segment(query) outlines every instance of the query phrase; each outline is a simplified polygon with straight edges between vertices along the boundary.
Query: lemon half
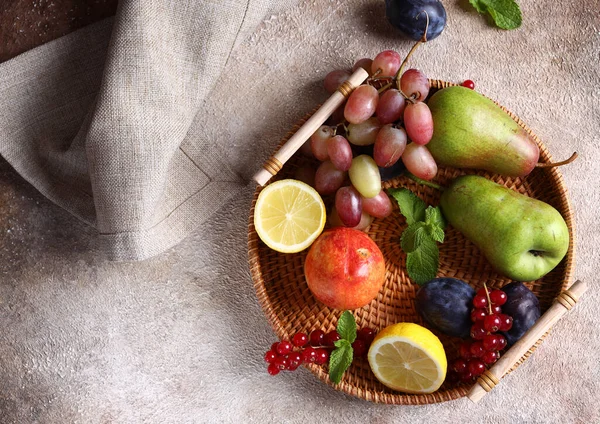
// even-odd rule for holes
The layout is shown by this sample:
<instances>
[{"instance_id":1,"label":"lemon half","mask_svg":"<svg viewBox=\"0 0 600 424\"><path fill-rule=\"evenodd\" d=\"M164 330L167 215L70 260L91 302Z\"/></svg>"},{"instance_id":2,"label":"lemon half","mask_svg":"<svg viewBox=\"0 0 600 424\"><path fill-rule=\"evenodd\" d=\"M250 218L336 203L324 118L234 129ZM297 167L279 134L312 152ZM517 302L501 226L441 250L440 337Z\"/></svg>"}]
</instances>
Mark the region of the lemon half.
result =
<instances>
[{"instance_id":1,"label":"lemon half","mask_svg":"<svg viewBox=\"0 0 600 424\"><path fill-rule=\"evenodd\" d=\"M317 191L309 185L300 181L292 179L285 179L268 184L260 193L255 204L254 217L254 225L259 238L270 248L282 253L293 253L301 251L310 246L323 230L326 220L326 210L323 200Z\"/></svg>"},{"instance_id":2,"label":"lemon half","mask_svg":"<svg viewBox=\"0 0 600 424\"><path fill-rule=\"evenodd\" d=\"M392 389L408 393L419 394L433 393L443 384L447 370L447 360L444 348L438 337L429 330L417 324L411 323L397 323L382 330L375 338L368 352L368 360L371 368L377 379L386 386Z\"/></svg>"}]
</instances>

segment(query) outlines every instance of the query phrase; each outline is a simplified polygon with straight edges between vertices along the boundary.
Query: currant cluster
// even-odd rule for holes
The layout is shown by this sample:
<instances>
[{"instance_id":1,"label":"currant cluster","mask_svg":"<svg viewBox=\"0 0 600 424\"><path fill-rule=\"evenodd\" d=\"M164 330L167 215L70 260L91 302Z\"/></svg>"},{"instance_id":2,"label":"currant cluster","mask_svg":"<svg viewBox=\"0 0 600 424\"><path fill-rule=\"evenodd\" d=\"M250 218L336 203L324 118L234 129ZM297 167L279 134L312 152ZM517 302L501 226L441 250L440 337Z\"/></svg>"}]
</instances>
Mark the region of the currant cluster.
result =
<instances>
[{"instance_id":1,"label":"currant cluster","mask_svg":"<svg viewBox=\"0 0 600 424\"><path fill-rule=\"evenodd\" d=\"M473 299L473 308L471 312L471 319L473 323L470 335L472 340L463 342L460 346L460 358L455 360L452 365L452 369L458 374L461 381L468 382L482 374L488 367L499 359L500 353L507 345L507 338L497 332L511 330L513 322L512 316L502 313L502 306L507 302L507 296L504 291L495 289L489 291L485 285L476 294Z\"/></svg>"},{"instance_id":2,"label":"currant cluster","mask_svg":"<svg viewBox=\"0 0 600 424\"><path fill-rule=\"evenodd\" d=\"M277 375L281 371L295 371L300 365L312 363L319 365L328 363L331 351L335 348L334 343L341 338L338 332L334 330L326 333L318 329L313 331L309 335L300 332L295 334L291 339L273 343L269 351L266 352L264 356L265 361L268 365L267 370L270 375ZM357 338L352 344L354 358L367 356L366 355L376 333L374 329L364 327L357 331Z\"/></svg>"},{"instance_id":3,"label":"currant cluster","mask_svg":"<svg viewBox=\"0 0 600 424\"><path fill-rule=\"evenodd\" d=\"M392 212L392 205L389 198L382 189L381 176L385 173L395 175L405 169L417 177L429 181L437 174L437 164L426 146L433 136L433 117L425 101L429 93L430 83L426 76L418 69L409 69L403 72L403 61L397 51L385 50L372 59L364 58L357 61L351 70L334 70L325 76L324 87L331 94L360 66L370 74L369 78L352 92L345 103L332 115L327 124L320 127L300 150L322 162L311 176L306 169L301 169L296 177L314 186L321 195L335 195L335 203L330 216L330 225L364 229L376 218L384 218ZM463 85L474 88L472 81L465 81Z\"/></svg>"}]
</instances>

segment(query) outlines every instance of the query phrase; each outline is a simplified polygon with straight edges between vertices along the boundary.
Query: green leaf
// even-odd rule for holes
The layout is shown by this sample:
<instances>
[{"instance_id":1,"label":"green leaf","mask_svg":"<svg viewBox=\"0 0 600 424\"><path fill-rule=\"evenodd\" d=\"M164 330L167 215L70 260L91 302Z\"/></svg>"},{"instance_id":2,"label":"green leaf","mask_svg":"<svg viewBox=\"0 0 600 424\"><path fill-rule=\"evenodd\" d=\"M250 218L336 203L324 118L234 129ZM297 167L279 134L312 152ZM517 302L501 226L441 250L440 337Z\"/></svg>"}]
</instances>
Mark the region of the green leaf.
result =
<instances>
[{"instance_id":1,"label":"green leaf","mask_svg":"<svg viewBox=\"0 0 600 424\"><path fill-rule=\"evenodd\" d=\"M480 13L485 13L487 10L486 6L482 2L481 0L469 0L470 4L474 6L476 10Z\"/></svg>"},{"instance_id":2,"label":"green leaf","mask_svg":"<svg viewBox=\"0 0 600 424\"><path fill-rule=\"evenodd\" d=\"M351 364L353 359L353 349L347 340L342 339L335 342L336 348L331 352L329 363L329 376L331 381L336 384L340 382L343 374Z\"/></svg>"},{"instance_id":3,"label":"green leaf","mask_svg":"<svg viewBox=\"0 0 600 424\"><path fill-rule=\"evenodd\" d=\"M470 0L470 3L481 13L486 12L490 14L496 25L500 28L507 30L518 28L522 22L522 15L519 5L513 0Z\"/></svg>"},{"instance_id":4,"label":"green leaf","mask_svg":"<svg viewBox=\"0 0 600 424\"><path fill-rule=\"evenodd\" d=\"M427 230L426 224L423 222L415 222L407 227L402 233L401 238L401 247L404 252L408 254L418 249L421 244L424 237L429 237Z\"/></svg>"},{"instance_id":5,"label":"green leaf","mask_svg":"<svg viewBox=\"0 0 600 424\"><path fill-rule=\"evenodd\" d=\"M408 275L416 284L421 285L436 277L439 264L439 251L435 241L428 237L425 237L417 250L407 254L407 258L406 262Z\"/></svg>"},{"instance_id":6,"label":"green leaf","mask_svg":"<svg viewBox=\"0 0 600 424\"><path fill-rule=\"evenodd\" d=\"M446 223L444 218L439 207L435 207L429 206L425 212L426 216L425 220L427 224L427 232L430 237L434 240L438 242L443 243L445 235L444 230Z\"/></svg>"},{"instance_id":7,"label":"green leaf","mask_svg":"<svg viewBox=\"0 0 600 424\"><path fill-rule=\"evenodd\" d=\"M353 343L355 341L357 334L356 322L353 314L349 311L344 311L340 317L337 324L337 331L341 338L346 340L350 343Z\"/></svg>"},{"instance_id":8,"label":"green leaf","mask_svg":"<svg viewBox=\"0 0 600 424\"><path fill-rule=\"evenodd\" d=\"M388 192L398 203L400 211L405 218L408 225L412 224L419 221L424 221L425 217L425 212L426 206L425 202L409 190L404 188L397 189L390 189Z\"/></svg>"}]
</instances>

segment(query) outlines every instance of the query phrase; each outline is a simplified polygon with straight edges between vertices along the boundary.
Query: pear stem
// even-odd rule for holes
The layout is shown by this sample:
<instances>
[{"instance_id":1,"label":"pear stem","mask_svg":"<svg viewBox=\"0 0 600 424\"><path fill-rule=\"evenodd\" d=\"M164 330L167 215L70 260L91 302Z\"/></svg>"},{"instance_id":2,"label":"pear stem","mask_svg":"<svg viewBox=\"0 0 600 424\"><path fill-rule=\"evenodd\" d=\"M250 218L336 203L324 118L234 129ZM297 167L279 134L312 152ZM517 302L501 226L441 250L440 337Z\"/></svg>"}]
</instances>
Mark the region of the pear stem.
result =
<instances>
[{"instance_id":1,"label":"pear stem","mask_svg":"<svg viewBox=\"0 0 600 424\"><path fill-rule=\"evenodd\" d=\"M540 168L555 167L565 165L570 163L574 161L578 156L577 152L574 152L571 156L571 157L565 160L560 162L550 163L538 163L537 162L536 167Z\"/></svg>"},{"instance_id":2,"label":"pear stem","mask_svg":"<svg viewBox=\"0 0 600 424\"><path fill-rule=\"evenodd\" d=\"M407 172L406 174L407 178L408 178L420 184L436 189L440 191L444 191L444 187L438 184L428 181L422 179L418 177L417 177L411 173Z\"/></svg>"}]
</instances>

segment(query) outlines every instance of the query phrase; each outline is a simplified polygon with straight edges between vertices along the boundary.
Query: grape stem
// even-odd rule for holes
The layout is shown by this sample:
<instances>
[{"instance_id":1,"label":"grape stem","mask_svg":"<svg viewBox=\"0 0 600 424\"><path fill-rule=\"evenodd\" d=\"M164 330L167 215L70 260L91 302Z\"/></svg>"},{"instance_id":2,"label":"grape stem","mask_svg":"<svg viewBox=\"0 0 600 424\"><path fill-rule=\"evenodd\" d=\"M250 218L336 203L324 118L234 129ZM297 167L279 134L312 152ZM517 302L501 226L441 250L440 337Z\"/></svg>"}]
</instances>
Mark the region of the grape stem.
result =
<instances>
[{"instance_id":1,"label":"grape stem","mask_svg":"<svg viewBox=\"0 0 600 424\"><path fill-rule=\"evenodd\" d=\"M427 34L429 23L429 17L427 11L423 10L422 13L425 13L426 19L426 24L424 32L422 38L414 44L407 55L404 59L395 77L396 82L398 90L402 93L407 100L414 104L415 100L410 98L403 93L400 88L400 78L403 72L403 70L408 60L416 49L423 43L427 41Z\"/></svg>"},{"instance_id":2,"label":"grape stem","mask_svg":"<svg viewBox=\"0 0 600 424\"><path fill-rule=\"evenodd\" d=\"M537 163L536 166L538 168L542 168L555 167L565 165L570 163L574 161L578 156L577 152L574 152L571 156L571 157L563 161L554 163Z\"/></svg>"},{"instance_id":3,"label":"grape stem","mask_svg":"<svg viewBox=\"0 0 600 424\"><path fill-rule=\"evenodd\" d=\"M406 177L420 184L436 189L440 191L444 191L445 187L442 186L438 184L428 181L422 179L407 171L406 176Z\"/></svg>"}]
</instances>

